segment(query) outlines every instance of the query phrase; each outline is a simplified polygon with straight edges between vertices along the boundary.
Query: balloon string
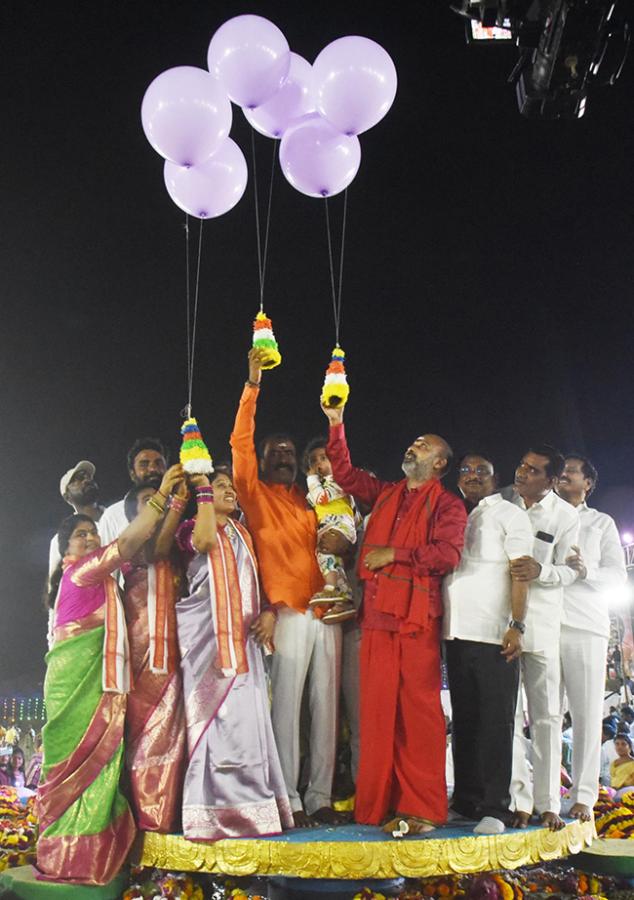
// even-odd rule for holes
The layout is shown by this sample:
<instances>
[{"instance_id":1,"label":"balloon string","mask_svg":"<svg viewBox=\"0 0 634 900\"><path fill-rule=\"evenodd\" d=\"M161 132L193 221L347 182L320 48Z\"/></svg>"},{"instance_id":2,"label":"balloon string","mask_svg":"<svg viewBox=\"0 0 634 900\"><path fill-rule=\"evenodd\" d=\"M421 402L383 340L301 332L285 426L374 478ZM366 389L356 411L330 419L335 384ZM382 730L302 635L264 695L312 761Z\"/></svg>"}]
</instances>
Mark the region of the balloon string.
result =
<instances>
[{"instance_id":1,"label":"balloon string","mask_svg":"<svg viewBox=\"0 0 634 900\"><path fill-rule=\"evenodd\" d=\"M264 289L269 240L273 188L277 147L278 142L274 141L269 186L266 218L264 232L264 247L262 251L262 232L260 220L257 177L257 166L255 144L255 130L251 129L251 142L253 177L257 252L258 264L260 307L260 312L263 312Z\"/></svg>"},{"instance_id":2,"label":"balloon string","mask_svg":"<svg viewBox=\"0 0 634 900\"><path fill-rule=\"evenodd\" d=\"M260 289L260 311L263 312L263 305L264 287L268 254L269 237L274 177L275 173L275 165L277 152L278 142L274 140L273 146L269 187L265 233L263 257L261 269L262 275Z\"/></svg>"},{"instance_id":3,"label":"balloon string","mask_svg":"<svg viewBox=\"0 0 634 900\"><path fill-rule=\"evenodd\" d=\"M339 347L340 327L341 321L343 270L345 246L345 239L347 219L347 187L344 194L340 255L339 262L338 285L335 284L335 270L333 256L331 227L328 200L327 196L325 199L325 209L329 264L335 334L336 346Z\"/></svg>"},{"instance_id":4,"label":"balloon string","mask_svg":"<svg viewBox=\"0 0 634 900\"><path fill-rule=\"evenodd\" d=\"M196 272L196 279L194 295L194 305L192 323L190 364L188 390L188 417L191 417L192 400L193 380L195 353L196 332L198 308L201 260L203 225L204 220L200 218L200 223L198 249Z\"/></svg>"},{"instance_id":5,"label":"balloon string","mask_svg":"<svg viewBox=\"0 0 634 900\"><path fill-rule=\"evenodd\" d=\"M190 257L189 234L189 216L186 212L184 229L185 235L185 254L186 258L185 262L186 282L186 328L187 350L187 380L188 392L190 388L189 382L191 366L191 321L190 282ZM190 417L191 413L186 416Z\"/></svg>"}]
</instances>

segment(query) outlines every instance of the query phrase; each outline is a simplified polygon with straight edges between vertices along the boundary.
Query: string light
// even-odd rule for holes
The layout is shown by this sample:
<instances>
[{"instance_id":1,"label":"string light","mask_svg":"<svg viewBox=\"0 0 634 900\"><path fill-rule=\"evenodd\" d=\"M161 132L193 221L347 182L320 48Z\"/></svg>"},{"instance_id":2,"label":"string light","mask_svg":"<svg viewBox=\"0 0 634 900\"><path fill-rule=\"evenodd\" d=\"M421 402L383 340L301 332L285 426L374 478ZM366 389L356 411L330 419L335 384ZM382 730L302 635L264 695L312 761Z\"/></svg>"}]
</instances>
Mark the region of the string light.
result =
<instances>
[{"instance_id":1,"label":"string light","mask_svg":"<svg viewBox=\"0 0 634 900\"><path fill-rule=\"evenodd\" d=\"M33 696L29 697L6 697L0 698L0 717L10 724L14 724L21 721L26 721L35 723L45 721L46 717L46 707L43 698L38 696Z\"/></svg>"}]
</instances>

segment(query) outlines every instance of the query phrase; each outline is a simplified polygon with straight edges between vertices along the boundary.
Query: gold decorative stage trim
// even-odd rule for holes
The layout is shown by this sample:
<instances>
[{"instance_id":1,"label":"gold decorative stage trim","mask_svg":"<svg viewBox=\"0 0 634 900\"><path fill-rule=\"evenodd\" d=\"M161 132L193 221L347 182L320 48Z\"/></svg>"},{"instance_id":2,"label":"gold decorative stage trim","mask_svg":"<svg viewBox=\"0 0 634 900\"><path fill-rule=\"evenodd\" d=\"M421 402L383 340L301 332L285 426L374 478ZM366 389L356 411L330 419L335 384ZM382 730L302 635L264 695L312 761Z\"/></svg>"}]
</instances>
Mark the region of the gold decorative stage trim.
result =
<instances>
[{"instance_id":1,"label":"gold decorative stage trim","mask_svg":"<svg viewBox=\"0 0 634 900\"><path fill-rule=\"evenodd\" d=\"M425 877L515 868L580 852L596 838L594 823L573 822L557 833L541 828L490 836L369 841L321 840L301 842L271 839L235 839L206 843L189 842L180 835L140 834L130 859L142 865L161 869L211 873L238 876L280 876L317 879L386 879L400 877Z\"/></svg>"}]
</instances>

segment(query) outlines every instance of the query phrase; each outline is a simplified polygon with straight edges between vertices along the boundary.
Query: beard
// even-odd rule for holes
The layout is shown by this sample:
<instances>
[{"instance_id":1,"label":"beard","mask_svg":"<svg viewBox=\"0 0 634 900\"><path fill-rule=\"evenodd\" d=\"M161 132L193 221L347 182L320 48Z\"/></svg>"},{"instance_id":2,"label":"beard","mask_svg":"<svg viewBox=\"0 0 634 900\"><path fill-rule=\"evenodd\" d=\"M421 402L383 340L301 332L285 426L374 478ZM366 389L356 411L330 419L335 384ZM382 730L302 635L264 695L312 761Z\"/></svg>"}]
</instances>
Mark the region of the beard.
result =
<instances>
[{"instance_id":1,"label":"beard","mask_svg":"<svg viewBox=\"0 0 634 900\"><path fill-rule=\"evenodd\" d=\"M149 487L158 490L161 484L163 475L158 474L151 474L144 477L142 481L138 482L138 484L144 487Z\"/></svg>"},{"instance_id":2,"label":"beard","mask_svg":"<svg viewBox=\"0 0 634 900\"><path fill-rule=\"evenodd\" d=\"M417 482L424 482L430 478L433 468L433 462L429 461L423 461L406 456L403 461L401 467L406 477Z\"/></svg>"},{"instance_id":3,"label":"beard","mask_svg":"<svg viewBox=\"0 0 634 900\"><path fill-rule=\"evenodd\" d=\"M82 506L86 506L90 505L96 501L99 493L99 487L95 481L85 482L80 491L69 491L68 496L69 501L74 507Z\"/></svg>"}]
</instances>

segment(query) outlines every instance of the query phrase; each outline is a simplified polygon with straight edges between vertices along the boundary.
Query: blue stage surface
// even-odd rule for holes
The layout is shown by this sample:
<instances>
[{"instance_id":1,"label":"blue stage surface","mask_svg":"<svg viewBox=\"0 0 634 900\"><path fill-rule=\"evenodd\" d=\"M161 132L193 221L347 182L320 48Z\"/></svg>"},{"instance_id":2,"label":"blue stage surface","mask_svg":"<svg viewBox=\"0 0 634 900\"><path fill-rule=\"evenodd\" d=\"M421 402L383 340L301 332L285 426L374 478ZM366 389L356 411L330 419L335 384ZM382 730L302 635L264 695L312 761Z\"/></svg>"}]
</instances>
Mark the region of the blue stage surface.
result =
<instances>
[{"instance_id":1,"label":"blue stage surface","mask_svg":"<svg viewBox=\"0 0 634 900\"><path fill-rule=\"evenodd\" d=\"M472 832L473 824L445 826L427 835L394 839L376 827L353 825L294 830L273 837L224 840L213 843L189 842L180 835L141 834L131 855L132 862L163 869L206 872L238 876L255 875L318 879L391 879L401 877L426 877L455 873L459 874L517 867L580 852L596 838L594 823L571 822L561 832L552 832L541 827L532 827L522 830L509 829L503 835L475 836Z\"/></svg>"}]
</instances>

